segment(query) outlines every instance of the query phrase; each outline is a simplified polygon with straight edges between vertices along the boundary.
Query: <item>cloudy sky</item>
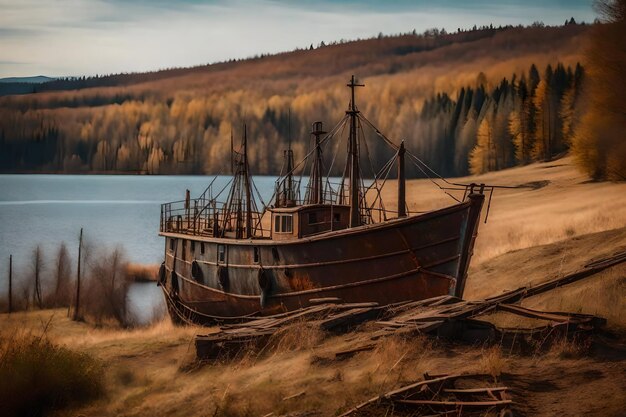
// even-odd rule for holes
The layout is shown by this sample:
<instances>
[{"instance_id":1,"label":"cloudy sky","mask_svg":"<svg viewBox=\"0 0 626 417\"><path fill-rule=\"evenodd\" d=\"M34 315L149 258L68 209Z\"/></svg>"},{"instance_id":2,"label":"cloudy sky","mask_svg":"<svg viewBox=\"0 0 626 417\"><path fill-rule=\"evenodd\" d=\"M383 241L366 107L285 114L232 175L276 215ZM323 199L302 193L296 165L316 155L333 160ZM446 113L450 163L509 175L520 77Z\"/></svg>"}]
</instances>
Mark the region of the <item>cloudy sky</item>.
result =
<instances>
[{"instance_id":1,"label":"cloudy sky","mask_svg":"<svg viewBox=\"0 0 626 417\"><path fill-rule=\"evenodd\" d=\"M382 32L388 34L437 27L452 31L477 25L529 24L540 19L547 24L561 24L569 17L590 22L595 18L591 5L592 0L400 0L396 1L318 0L289 1L281 0L0 0L0 77L41 75L56 76L104 74L189 66L210 63L232 58L242 58L262 53L283 51L334 40L370 37Z\"/></svg>"}]
</instances>

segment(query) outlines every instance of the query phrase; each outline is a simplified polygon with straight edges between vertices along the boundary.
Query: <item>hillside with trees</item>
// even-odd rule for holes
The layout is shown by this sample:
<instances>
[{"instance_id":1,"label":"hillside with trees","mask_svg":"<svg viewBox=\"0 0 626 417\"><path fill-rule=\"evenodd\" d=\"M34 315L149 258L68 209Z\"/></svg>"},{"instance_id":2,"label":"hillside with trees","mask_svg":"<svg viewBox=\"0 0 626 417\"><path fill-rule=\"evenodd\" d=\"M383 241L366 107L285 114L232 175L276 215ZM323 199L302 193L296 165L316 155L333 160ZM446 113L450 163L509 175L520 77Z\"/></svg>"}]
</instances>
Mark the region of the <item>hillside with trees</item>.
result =
<instances>
[{"instance_id":1,"label":"hillside with trees","mask_svg":"<svg viewBox=\"0 0 626 417\"><path fill-rule=\"evenodd\" d=\"M33 86L30 94L0 96L0 169L4 172L20 172L194 174L228 172L231 135L239 139L244 121L247 125L252 169L258 174L276 174L280 169L283 151L290 137L296 158L304 156L310 146L309 129L312 122L321 119L328 128L338 122L350 101L345 83L355 73L367 87L358 91L358 105L363 114L395 143L403 140L418 156L443 175L452 176L486 172L538 160L549 160L570 148L584 104L581 95L587 78L582 49L594 27L567 20L563 27L546 27L539 23L529 27L486 27L452 33L434 29L421 34L413 33L309 46L300 50L190 68L165 70L147 73L61 79ZM381 150L371 149L374 163L386 160Z\"/></svg>"}]
</instances>

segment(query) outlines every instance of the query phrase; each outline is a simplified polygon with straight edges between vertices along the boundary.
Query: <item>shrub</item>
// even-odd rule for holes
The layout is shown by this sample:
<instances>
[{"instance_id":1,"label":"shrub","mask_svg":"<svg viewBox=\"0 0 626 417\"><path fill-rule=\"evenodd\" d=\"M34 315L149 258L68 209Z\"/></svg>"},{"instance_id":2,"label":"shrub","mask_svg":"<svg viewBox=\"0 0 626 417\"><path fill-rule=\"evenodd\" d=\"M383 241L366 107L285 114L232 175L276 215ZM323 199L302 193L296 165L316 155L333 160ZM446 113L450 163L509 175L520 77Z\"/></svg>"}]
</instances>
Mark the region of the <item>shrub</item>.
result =
<instances>
[{"instance_id":1,"label":"shrub","mask_svg":"<svg viewBox=\"0 0 626 417\"><path fill-rule=\"evenodd\" d=\"M15 334L10 337L0 337L0 402L3 416L41 416L50 411L97 398L104 393L103 367L100 362L87 354L74 351L52 343L44 337L35 337L29 334Z\"/></svg>"}]
</instances>

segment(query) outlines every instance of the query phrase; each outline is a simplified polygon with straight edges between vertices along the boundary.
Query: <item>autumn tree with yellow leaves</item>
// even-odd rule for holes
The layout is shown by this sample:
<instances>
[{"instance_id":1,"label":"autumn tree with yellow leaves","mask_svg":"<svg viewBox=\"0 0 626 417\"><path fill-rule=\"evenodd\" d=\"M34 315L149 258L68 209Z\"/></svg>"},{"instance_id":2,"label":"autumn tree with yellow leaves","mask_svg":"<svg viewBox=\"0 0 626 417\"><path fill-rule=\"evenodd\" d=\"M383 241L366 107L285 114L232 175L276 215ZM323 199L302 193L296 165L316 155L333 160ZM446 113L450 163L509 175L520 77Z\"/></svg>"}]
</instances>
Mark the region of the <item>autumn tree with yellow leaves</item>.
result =
<instances>
[{"instance_id":1,"label":"autumn tree with yellow leaves","mask_svg":"<svg viewBox=\"0 0 626 417\"><path fill-rule=\"evenodd\" d=\"M580 167L594 179L626 180L626 143L624 131L626 127L626 103L623 96L626 88L626 0L604 0L595 2L595 7L602 17L602 23L595 25L591 34L591 41L586 54L586 69L589 75L585 87L586 104L584 114L573 135L572 144L573 153Z\"/></svg>"}]
</instances>

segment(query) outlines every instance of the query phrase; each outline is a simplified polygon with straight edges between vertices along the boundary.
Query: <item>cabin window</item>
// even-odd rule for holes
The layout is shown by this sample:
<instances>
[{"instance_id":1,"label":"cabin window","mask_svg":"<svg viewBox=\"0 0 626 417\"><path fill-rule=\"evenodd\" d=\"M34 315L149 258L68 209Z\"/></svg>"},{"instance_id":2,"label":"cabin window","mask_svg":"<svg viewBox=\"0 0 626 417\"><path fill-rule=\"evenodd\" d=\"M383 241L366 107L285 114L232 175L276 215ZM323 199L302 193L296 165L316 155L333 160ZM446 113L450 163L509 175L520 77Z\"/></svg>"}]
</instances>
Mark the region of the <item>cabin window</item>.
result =
<instances>
[{"instance_id":1,"label":"cabin window","mask_svg":"<svg viewBox=\"0 0 626 417\"><path fill-rule=\"evenodd\" d=\"M190 252L193 254L195 254L195 241L191 241L190 246Z\"/></svg>"},{"instance_id":2,"label":"cabin window","mask_svg":"<svg viewBox=\"0 0 626 417\"><path fill-rule=\"evenodd\" d=\"M201 242L200 246L200 250L201 254L205 254L205 246L204 242Z\"/></svg>"},{"instance_id":3,"label":"cabin window","mask_svg":"<svg viewBox=\"0 0 626 417\"><path fill-rule=\"evenodd\" d=\"M226 246L224 245L219 244L217 247L217 253L218 263L222 263L226 262Z\"/></svg>"},{"instance_id":4,"label":"cabin window","mask_svg":"<svg viewBox=\"0 0 626 417\"><path fill-rule=\"evenodd\" d=\"M183 241L182 250L182 258L180 259L186 260L186 255L187 251L186 250L188 242L189 241Z\"/></svg>"},{"instance_id":5,"label":"cabin window","mask_svg":"<svg viewBox=\"0 0 626 417\"><path fill-rule=\"evenodd\" d=\"M291 233L292 231L292 216L290 215L284 215L282 216L281 225L281 232L284 233Z\"/></svg>"},{"instance_id":6,"label":"cabin window","mask_svg":"<svg viewBox=\"0 0 626 417\"><path fill-rule=\"evenodd\" d=\"M254 247L253 250L253 260L255 264L258 264L260 260L260 252L259 247Z\"/></svg>"},{"instance_id":7,"label":"cabin window","mask_svg":"<svg viewBox=\"0 0 626 417\"><path fill-rule=\"evenodd\" d=\"M292 233L293 227L293 217L290 213L289 215L276 215L274 223L274 231L278 233Z\"/></svg>"},{"instance_id":8,"label":"cabin window","mask_svg":"<svg viewBox=\"0 0 626 417\"><path fill-rule=\"evenodd\" d=\"M334 212L333 217L334 222L339 222L341 217L340 214L341 213L335 213Z\"/></svg>"},{"instance_id":9,"label":"cabin window","mask_svg":"<svg viewBox=\"0 0 626 417\"><path fill-rule=\"evenodd\" d=\"M175 246L175 242L173 238L172 240L170 237L169 244L169 249L172 251L174 251Z\"/></svg>"},{"instance_id":10,"label":"cabin window","mask_svg":"<svg viewBox=\"0 0 626 417\"><path fill-rule=\"evenodd\" d=\"M311 212L309 213L308 214L308 224L310 225L318 223L318 221L317 212Z\"/></svg>"}]
</instances>

